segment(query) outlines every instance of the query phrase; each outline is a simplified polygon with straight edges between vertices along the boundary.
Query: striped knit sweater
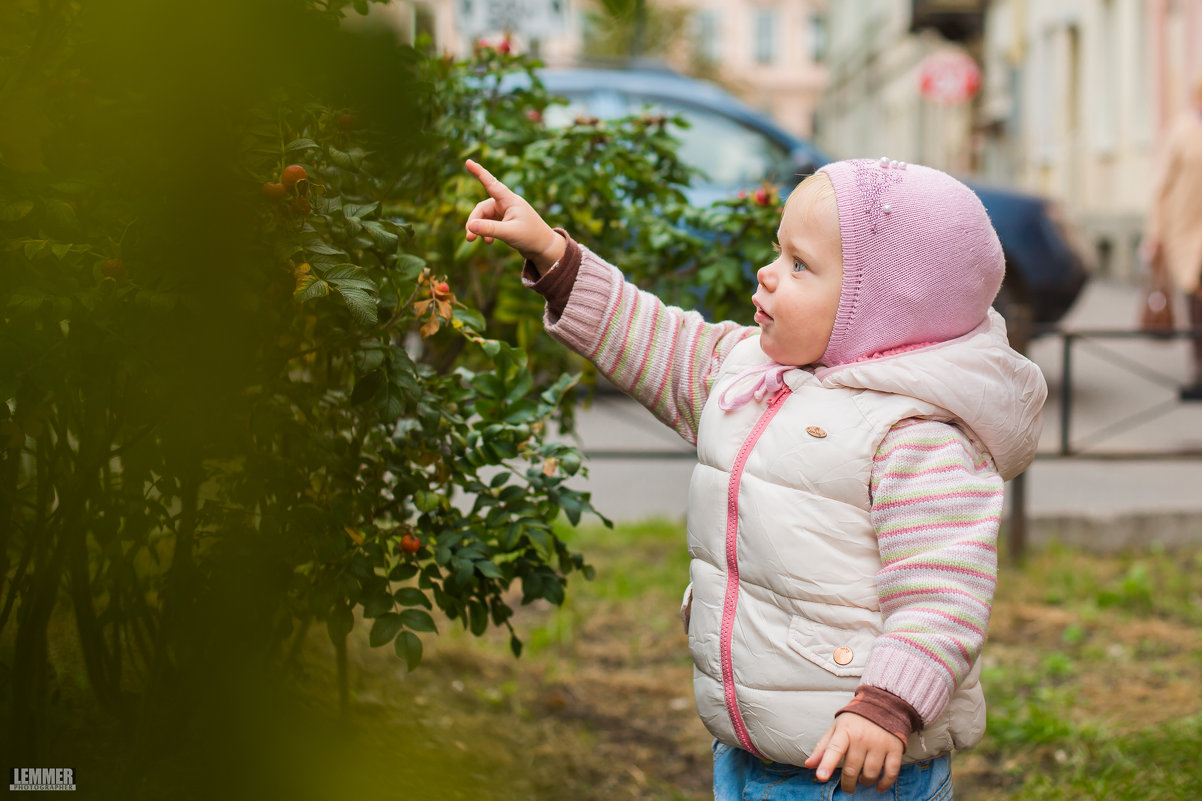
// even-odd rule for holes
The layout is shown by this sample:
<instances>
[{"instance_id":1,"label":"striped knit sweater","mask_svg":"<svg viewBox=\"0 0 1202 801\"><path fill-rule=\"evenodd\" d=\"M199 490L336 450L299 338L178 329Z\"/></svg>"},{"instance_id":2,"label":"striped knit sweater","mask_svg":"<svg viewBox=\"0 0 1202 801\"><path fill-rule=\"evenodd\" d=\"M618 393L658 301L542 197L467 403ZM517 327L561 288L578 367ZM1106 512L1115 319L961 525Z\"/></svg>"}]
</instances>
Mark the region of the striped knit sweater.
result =
<instances>
[{"instance_id":1,"label":"striped knit sweater","mask_svg":"<svg viewBox=\"0 0 1202 801\"><path fill-rule=\"evenodd\" d=\"M862 713L905 739L908 727L884 724L889 714L864 713L860 705L883 709L876 687L908 703L919 720L893 709L892 717L918 724L937 718L981 651L985 638L997 572L996 541L1003 499L1003 481L988 456L956 426L937 421L909 420L897 424L884 438L875 457L871 480L871 521L877 533L882 567L876 579L886 628L872 650L862 680L867 690L845 709ZM570 240L564 258L546 277L539 277L528 263L523 278L549 299L545 322L549 335L591 360L606 377L694 445L700 415L723 360L737 343L759 331L730 322L708 323L698 313L668 306L623 279L619 270Z\"/></svg>"}]
</instances>

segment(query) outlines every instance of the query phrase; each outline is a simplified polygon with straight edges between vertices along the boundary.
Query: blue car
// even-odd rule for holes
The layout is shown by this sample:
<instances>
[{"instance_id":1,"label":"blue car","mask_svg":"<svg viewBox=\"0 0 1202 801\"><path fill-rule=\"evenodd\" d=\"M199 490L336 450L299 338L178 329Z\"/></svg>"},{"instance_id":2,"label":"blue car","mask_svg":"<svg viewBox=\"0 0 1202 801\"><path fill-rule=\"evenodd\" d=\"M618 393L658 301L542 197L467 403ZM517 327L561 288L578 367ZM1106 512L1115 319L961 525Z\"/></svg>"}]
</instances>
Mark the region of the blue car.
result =
<instances>
[{"instance_id":1,"label":"blue car","mask_svg":"<svg viewBox=\"0 0 1202 801\"><path fill-rule=\"evenodd\" d=\"M567 125L582 113L605 120L638 113L647 108L688 119L690 128L673 130L682 143L680 153L684 161L703 170L706 177L697 180L687 193L691 203L702 206L761 185L765 180L782 185L786 193L803 177L832 159L811 143L784 130L772 120L715 85L662 70L628 69L542 69L538 75L550 92L568 99L569 105L548 108L545 122L551 126ZM1007 316L1019 308L1028 309L1035 324L1053 324L1061 319L1079 295L1087 276L1085 266L1047 201L1033 194L966 181L978 194L990 215L1005 251L1007 266L1005 283L995 305Z\"/></svg>"}]
</instances>

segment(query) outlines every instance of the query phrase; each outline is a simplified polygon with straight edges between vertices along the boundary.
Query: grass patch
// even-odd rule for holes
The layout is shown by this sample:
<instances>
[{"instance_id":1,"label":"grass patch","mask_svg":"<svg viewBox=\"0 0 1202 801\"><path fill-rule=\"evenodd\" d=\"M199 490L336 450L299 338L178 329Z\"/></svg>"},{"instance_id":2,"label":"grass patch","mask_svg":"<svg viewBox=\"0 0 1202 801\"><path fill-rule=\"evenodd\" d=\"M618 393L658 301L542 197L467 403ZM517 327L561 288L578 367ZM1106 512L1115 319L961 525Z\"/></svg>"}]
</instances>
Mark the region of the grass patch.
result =
<instances>
[{"instance_id":1,"label":"grass patch","mask_svg":"<svg viewBox=\"0 0 1202 801\"><path fill-rule=\"evenodd\" d=\"M230 692L212 711L215 751L196 754L185 735L152 769L131 756L115 727L79 705L78 726L61 738L54 762L78 767L82 791L101 782L123 798L342 797L480 799L487 801L698 801L711 798L710 739L692 707L692 670L677 610L689 569L682 525L668 520L563 533L596 567L596 580L573 579L561 609L540 602L519 608L514 623L528 647L520 661L511 657L506 636L496 631L476 640L450 621L440 621L440 636L426 638L426 658L418 670L407 674L389 650L368 648L364 621L357 621L351 644L352 704L345 718L337 710L331 649L323 631L315 626L302 677L289 689ZM982 673L990 713L986 740L954 761L958 797L984 801L1202 799L1202 550L1144 552L1104 556L1054 546L1032 554L1021 569L1003 565ZM242 770L207 778L207 767L229 765Z\"/></svg>"}]
</instances>

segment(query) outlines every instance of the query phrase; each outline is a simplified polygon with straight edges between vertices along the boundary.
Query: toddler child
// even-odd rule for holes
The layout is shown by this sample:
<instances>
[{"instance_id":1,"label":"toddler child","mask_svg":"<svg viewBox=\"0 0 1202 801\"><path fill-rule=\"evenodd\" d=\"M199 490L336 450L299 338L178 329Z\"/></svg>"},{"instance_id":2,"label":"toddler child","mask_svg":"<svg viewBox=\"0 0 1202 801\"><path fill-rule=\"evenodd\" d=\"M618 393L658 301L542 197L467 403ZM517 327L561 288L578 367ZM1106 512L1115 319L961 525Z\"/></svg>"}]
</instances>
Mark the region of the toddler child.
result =
<instances>
[{"instance_id":1,"label":"toddler child","mask_svg":"<svg viewBox=\"0 0 1202 801\"><path fill-rule=\"evenodd\" d=\"M1003 251L984 209L973 191L939 170L882 159L834 162L799 184L784 205L774 260L757 271L754 326L706 322L698 312L672 308L625 282L619 270L543 221L528 203L471 160L466 166L489 194L468 216L467 239L503 240L526 258L522 280L546 298L545 326L552 337L593 361L604 374L697 448L698 463L689 488L687 533L691 564L684 606L698 712L714 738L714 798L831 798L837 793L910 799L951 799L950 751L975 745L985 730L985 707L978 676L996 579L996 544L1005 481L1025 469L1034 456L1047 388L1039 368L1008 346L1003 319L990 307L1003 279Z\"/></svg>"}]
</instances>

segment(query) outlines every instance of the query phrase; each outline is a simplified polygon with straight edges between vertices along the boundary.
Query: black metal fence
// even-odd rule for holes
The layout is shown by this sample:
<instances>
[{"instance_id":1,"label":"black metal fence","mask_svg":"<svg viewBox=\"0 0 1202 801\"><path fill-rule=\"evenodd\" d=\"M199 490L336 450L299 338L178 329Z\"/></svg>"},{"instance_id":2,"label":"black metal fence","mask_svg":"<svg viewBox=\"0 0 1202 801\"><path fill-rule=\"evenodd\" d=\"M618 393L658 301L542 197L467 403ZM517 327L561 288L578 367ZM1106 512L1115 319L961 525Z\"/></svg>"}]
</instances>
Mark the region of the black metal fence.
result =
<instances>
[{"instance_id":1,"label":"black metal fence","mask_svg":"<svg viewBox=\"0 0 1202 801\"><path fill-rule=\"evenodd\" d=\"M1185 403L1178 396L1181 380L1180 371L1167 372L1109 346L1110 342L1139 340L1165 342L1180 339L1202 338L1202 332L1183 330L1154 334L1132 329L1069 329L1046 327L1030 329L1029 336L1022 336L1023 325L1012 325L1012 340L1018 350L1027 351L1032 341L1053 338L1060 339L1060 364L1057 391L1049 401L1055 408L1058 429L1055 449L1042 448L1036 456L1038 460L1060 459L1118 461L1202 459L1202 445L1191 445L1186 437L1181 447L1136 447L1106 448L1106 442L1118 434L1152 422L1177 410ZM1134 411L1129 411L1081 436L1076 434L1078 428L1077 409L1078 351L1086 349L1116 370L1116 376L1133 376L1173 392L1167 400L1161 394ZM1013 559L1022 559L1027 541L1026 477L1024 473L1010 483L1009 553ZM655 448L619 449L591 448L584 453L589 459L657 460L695 459L694 452L685 448ZM610 398L622 394L611 387L598 392L603 397ZM1195 432L1184 432L1202 438L1201 428Z\"/></svg>"}]
</instances>

